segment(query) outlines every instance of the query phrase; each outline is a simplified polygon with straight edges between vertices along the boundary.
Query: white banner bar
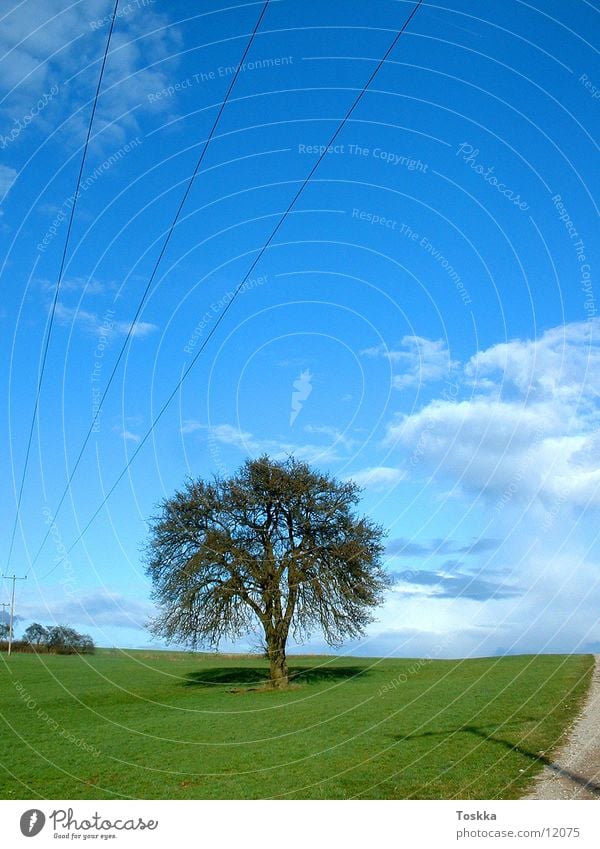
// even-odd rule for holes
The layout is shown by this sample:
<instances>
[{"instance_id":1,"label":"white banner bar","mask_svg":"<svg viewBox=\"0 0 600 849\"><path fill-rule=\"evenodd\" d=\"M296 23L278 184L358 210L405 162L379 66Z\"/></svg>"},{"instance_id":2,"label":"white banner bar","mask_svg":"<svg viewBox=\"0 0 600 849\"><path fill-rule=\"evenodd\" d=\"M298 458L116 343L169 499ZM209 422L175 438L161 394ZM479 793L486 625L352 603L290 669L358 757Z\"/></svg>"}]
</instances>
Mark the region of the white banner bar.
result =
<instances>
[{"instance_id":1,"label":"white banner bar","mask_svg":"<svg viewBox=\"0 0 600 849\"><path fill-rule=\"evenodd\" d=\"M259 849L272 845L293 849L316 849L333 846L354 849L370 846L401 847L514 847L573 847L577 849L597 849L600 845L600 809L591 801L322 801L38 801L0 801L0 845L12 848L26 845L38 847L66 845L67 841L87 845L111 845L123 847L171 847L193 839L193 847L209 846L221 849Z\"/></svg>"}]
</instances>

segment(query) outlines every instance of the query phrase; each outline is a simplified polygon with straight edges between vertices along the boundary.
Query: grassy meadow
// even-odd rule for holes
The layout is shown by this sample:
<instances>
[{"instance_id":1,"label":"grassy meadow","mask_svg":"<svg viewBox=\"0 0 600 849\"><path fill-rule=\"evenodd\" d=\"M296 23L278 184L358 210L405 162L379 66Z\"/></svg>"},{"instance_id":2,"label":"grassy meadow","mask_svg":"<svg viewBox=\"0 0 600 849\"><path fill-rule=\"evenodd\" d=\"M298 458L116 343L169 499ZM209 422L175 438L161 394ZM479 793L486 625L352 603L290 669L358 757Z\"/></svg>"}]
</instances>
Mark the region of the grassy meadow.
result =
<instances>
[{"instance_id":1,"label":"grassy meadow","mask_svg":"<svg viewBox=\"0 0 600 849\"><path fill-rule=\"evenodd\" d=\"M257 657L148 651L100 650L93 656L0 655L0 797L4 799L34 798L67 799L136 798L208 799L237 798L346 799L472 799L518 798L559 744L585 697L593 666L592 656L520 656L453 661L299 656L289 659L294 685L282 692L265 689L266 663Z\"/></svg>"}]
</instances>

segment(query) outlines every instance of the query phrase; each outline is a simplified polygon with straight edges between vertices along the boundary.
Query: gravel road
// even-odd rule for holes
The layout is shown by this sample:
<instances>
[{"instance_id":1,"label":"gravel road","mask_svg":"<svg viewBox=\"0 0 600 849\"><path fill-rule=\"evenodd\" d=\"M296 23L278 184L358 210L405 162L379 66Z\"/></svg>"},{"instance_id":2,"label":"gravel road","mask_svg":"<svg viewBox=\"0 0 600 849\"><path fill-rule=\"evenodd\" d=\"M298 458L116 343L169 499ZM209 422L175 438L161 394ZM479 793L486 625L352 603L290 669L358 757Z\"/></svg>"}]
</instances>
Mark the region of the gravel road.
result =
<instances>
[{"instance_id":1,"label":"gravel road","mask_svg":"<svg viewBox=\"0 0 600 849\"><path fill-rule=\"evenodd\" d=\"M600 655L596 655L592 681L586 702L581 713L573 726L567 742L556 754L553 763L547 765L535 780L531 792L524 798L543 800L578 799L600 799Z\"/></svg>"}]
</instances>

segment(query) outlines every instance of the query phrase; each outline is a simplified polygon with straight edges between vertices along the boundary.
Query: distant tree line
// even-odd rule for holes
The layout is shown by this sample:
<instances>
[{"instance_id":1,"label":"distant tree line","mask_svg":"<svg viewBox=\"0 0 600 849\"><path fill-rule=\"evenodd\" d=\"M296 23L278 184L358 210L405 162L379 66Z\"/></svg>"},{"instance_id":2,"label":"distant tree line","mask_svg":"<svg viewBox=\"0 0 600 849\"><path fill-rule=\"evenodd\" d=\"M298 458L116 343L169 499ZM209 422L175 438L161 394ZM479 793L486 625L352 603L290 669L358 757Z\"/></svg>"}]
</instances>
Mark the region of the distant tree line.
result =
<instances>
[{"instance_id":1,"label":"distant tree line","mask_svg":"<svg viewBox=\"0 0 600 849\"><path fill-rule=\"evenodd\" d=\"M38 623L34 623L25 630L22 640L12 641L12 651L53 653L58 654L89 654L94 652L95 646L93 639L88 634L80 634L74 629L65 625L45 626ZM0 650L6 650L8 644L9 626L5 624L0 624Z\"/></svg>"}]
</instances>

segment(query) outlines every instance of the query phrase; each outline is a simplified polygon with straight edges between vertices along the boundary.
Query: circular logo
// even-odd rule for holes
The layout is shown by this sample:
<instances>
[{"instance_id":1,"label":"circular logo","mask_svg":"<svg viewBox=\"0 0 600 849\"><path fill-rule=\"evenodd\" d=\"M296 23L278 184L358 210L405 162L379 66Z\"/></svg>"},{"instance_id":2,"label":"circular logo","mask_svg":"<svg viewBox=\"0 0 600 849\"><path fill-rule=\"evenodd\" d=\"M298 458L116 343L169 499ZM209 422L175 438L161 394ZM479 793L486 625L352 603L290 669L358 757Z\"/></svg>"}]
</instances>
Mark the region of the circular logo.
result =
<instances>
[{"instance_id":1,"label":"circular logo","mask_svg":"<svg viewBox=\"0 0 600 849\"><path fill-rule=\"evenodd\" d=\"M20 821L20 825L21 831L24 836L31 837L38 835L45 825L45 815L40 809L31 809L22 814Z\"/></svg>"}]
</instances>

